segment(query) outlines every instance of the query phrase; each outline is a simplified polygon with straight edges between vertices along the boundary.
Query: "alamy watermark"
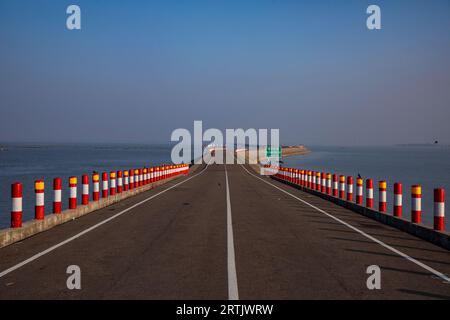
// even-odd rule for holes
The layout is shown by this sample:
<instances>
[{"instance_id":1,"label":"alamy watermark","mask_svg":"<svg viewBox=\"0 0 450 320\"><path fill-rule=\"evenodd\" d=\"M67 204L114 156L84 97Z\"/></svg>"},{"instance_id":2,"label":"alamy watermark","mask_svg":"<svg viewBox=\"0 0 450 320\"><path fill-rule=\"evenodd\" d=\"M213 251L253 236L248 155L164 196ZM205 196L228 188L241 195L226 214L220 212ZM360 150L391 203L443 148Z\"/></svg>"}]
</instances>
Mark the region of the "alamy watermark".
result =
<instances>
[{"instance_id":1,"label":"alamy watermark","mask_svg":"<svg viewBox=\"0 0 450 320\"><path fill-rule=\"evenodd\" d=\"M367 8L366 13L371 15L366 19L366 25L369 30L379 30L382 28L381 23L381 8L377 5L371 5Z\"/></svg>"},{"instance_id":2,"label":"alamy watermark","mask_svg":"<svg viewBox=\"0 0 450 320\"><path fill-rule=\"evenodd\" d=\"M279 129L256 129L252 128L245 130L241 128L237 129L226 129L224 135L221 130L214 128L210 128L204 131L202 121L194 121L193 135L188 129L182 128L177 129L172 132L171 137L171 142L178 142L173 148L171 154L171 159L174 164L194 162L196 164L206 163L225 164L255 164L267 162L278 164L280 157L276 154L267 158L266 152L267 148L277 149L280 147L279 142Z\"/></svg>"},{"instance_id":3,"label":"alamy watermark","mask_svg":"<svg viewBox=\"0 0 450 320\"><path fill-rule=\"evenodd\" d=\"M366 281L366 285L369 290L380 290L381 288L381 270L379 266L377 265L371 265L367 267L366 272L369 276Z\"/></svg>"},{"instance_id":4,"label":"alamy watermark","mask_svg":"<svg viewBox=\"0 0 450 320\"><path fill-rule=\"evenodd\" d=\"M80 290L81 288L81 270L79 266L77 265L69 265L66 270L66 273L70 275L69 276L66 281L66 285L69 290Z\"/></svg>"},{"instance_id":5,"label":"alamy watermark","mask_svg":"<svg viewBox=\"0 0 450 320\"><path fill-rule=\"evenodd\" d=\"M66 20L66 26L68 30L81 30L81 9L79 5L72 4L67 7L66 12L69 15ZM369 16L366 21L366 25L369 30L381 30L381 8L377 5L372 4L367 7L366 12Z\"/></svg>"},{"instance_id":6,"label":"alamy watermark","mask_svg":"<svg viewBox=\"0 0 450 320\"><path fill-rule=\"evenodd\" d=\"M66 26L68 30L80 30L81 28L81 10L79 6L77 5L69 5L66 10L66 14L70 15L66 18Z\"/></svg>"}]
</instances>

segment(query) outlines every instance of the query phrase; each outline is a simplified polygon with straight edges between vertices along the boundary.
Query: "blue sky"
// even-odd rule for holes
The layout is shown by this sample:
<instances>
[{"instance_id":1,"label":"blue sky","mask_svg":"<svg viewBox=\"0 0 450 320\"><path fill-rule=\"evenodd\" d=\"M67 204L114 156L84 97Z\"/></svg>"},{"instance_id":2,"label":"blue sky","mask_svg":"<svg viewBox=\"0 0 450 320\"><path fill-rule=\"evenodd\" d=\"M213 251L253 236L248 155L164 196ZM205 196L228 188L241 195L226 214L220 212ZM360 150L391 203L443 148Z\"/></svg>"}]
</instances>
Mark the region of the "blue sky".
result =
<instances>
[{"instance_id":1,"label":"blue sky","mask_svg":"<svg viewBox=\"0 0 450 320\"><path fill-rule=\"evenodd\" d=\"M194 120L204 120L204 128L280 128L282 143L358 145L429 142L435 139L450 143L450 1L394 1L264 1L46 1L0 0L0 141L83 142L169 142L171 131L179 127L192 129ZM369 31L366 27L366 9L369 4L378 4L382 11L382 31ZM66 30L66 7L71 4L80 5L82 13L82 31Z\"/></svg>"}]
</instances>

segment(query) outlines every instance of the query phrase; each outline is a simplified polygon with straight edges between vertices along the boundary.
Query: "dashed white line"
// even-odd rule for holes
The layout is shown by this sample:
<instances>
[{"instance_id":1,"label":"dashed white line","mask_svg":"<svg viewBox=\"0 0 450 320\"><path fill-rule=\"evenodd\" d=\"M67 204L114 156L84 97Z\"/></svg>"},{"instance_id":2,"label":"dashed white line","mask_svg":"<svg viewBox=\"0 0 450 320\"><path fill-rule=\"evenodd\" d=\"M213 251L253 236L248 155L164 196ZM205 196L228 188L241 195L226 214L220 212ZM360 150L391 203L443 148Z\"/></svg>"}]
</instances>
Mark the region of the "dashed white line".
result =
<instances>
[{"instance_id":1,"label":"dashed white line","mask_svg":"<svg viewBox=\"0 0 450 320\"><path fill-rule=\"evenodd\" d=\"M271 183L257 176L250 172L242 165L242 167L247 173L256 178L271 186L305 204L327 216L342 224L356 232L389 250L433 274L448 283L450 283L450 278L444 274L425 264L396 249L391 246L355 227L338 218L315 206L306 201Z\"/></svg>"}]
</instances>

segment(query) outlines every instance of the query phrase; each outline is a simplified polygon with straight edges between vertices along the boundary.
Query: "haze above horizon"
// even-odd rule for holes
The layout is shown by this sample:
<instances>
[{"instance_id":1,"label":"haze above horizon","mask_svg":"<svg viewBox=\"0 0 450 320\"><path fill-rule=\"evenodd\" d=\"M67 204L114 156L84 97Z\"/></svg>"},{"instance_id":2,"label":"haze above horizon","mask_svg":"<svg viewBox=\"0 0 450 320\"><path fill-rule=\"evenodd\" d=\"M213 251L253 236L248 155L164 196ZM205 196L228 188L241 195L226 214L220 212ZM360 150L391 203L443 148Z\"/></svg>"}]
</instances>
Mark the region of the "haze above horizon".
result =
<instances>
[{"instance_id":1,"label":"haze above horizon","mask_svg":"<svg viewBox=\"0 0 450 320\"><path fill-rule=\"evenodd\" d=\"M202 120L206 128L279 128L281 144L330 145L383 145L431 143L437 139L441 145L450 145L450 58L450 2L443 0L358 1L354 0L340 1L323 0L306 2L292 1L130 1L74 1L82 11L82 31L66 30L66 7L73 3L51 0L34 1L0 0L0 140L22 142L36 141L52 143L113 143L169 143L172 130L179 128L193 129L193 120ZM371 4L380 5L382 12L382 31L369 31L366 27L366 8Z\"/></svg>"}]
</instances>

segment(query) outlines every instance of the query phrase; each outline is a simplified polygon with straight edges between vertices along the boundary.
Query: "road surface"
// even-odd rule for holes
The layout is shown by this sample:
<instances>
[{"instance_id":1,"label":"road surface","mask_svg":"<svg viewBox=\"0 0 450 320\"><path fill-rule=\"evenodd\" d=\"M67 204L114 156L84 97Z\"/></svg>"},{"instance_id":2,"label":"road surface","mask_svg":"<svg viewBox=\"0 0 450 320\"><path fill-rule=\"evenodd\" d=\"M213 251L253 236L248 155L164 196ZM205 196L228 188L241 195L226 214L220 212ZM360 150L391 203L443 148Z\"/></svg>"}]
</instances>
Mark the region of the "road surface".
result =
<instances>
[{"instance_id":1,"label":"road surface","mask_svg":"<svg viewBox=\"0 0 450 320\"><path fill-rule=\"evenodd\" d=\"M397 230L374 221L319 198L265 177L259 177L246 165L203 165L194 173L133 197L10 246L0 249L0 299L450 299L450 284L446 280L450 272L450 256L448 251ZM81 268L81 290L69 290L65 282L69 276L65 271L72 264ZM376 265L381 268L381 290L367 289L367 266Z\"/></svg>"}]
</instances>

